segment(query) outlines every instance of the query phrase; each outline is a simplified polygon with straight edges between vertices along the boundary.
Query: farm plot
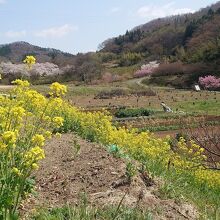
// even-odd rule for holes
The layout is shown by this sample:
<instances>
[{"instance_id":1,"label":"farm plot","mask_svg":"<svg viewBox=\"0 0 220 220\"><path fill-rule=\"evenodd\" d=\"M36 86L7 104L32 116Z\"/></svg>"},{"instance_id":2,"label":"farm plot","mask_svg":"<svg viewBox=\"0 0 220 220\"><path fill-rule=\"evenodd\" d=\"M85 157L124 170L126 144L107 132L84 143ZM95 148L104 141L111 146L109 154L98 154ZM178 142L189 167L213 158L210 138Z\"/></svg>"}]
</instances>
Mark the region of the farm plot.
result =
<instances>
[{"instance_id":1,"label":"farm plot","mask_svg":"<svg viewBox=\"0 0 220 220\"><path fill-rule=\"evenodd\" d=\"M202 91L197 92L188 90L179 90L170 88L154 87L148 87L144 88L140 85L131 85L125 82L121 84L117 83L109 85L109 84L98 85L81 86L83 85L76 86L72 84L67 84L68 88L68 93L66 97L67 100L74 105L80 107L90 110L99 110L103 108L118 108L122 106L129 108L139 108L141 107L151 109L161 109L161 102L165 102L172 110L177 111L183 111L187 113L195 113L215 115L220 115L220 92ZM32 87L43 94L49 94L48 86L44 85L37 85ZM7 92L11 87L6 87L2 86L4 87L0 87L0 92L3 93ZM107 97L100 96L100 94L105 94Z\"/></svg>"},{"instance_id":2,"label":"farm plot","mask_svg":"<svg viewBox=\"0 0 220 220\"><path fill-rule=\"evenodd\" d=\"M179 90L157 90L156 95L146 96L142 96L130 95L118 97L118 96L110 98L102 99L95 99L93 95L79 96L68 97L68 100L74 105L88 109L93 109L98 110L102 108L108 108L110 109L115 107L119 107L123 106L129 108L139 108L141 107L151 109L161 109L161 102L165 102L169 106L170 106L172 110L177 111L183 111L187 113L198 113L214 115L220 115L220 93L214 92L208 92L204 91L200 92L185 91Z\"/></svg>"}]
</instances>

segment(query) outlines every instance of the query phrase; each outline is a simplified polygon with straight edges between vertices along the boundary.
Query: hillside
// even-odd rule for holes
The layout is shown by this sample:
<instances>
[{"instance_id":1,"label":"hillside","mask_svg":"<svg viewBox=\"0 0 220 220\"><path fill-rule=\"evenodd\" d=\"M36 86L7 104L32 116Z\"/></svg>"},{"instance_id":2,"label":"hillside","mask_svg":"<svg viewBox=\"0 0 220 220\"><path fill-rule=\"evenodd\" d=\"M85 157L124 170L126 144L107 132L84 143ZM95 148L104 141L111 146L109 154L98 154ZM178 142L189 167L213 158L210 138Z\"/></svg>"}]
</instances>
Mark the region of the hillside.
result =
<instances>
[{"instance_id":1,"label":"hillside","mask_svg":"<svg viewBox=\"0 0 220 220\"><path fill-rule=\"evenodd\" d=\"M15 42L8 44L4 44L0 45L0 62L5 62L9 61L13 63L21 63L25 56L28 55L34 55L39 63L51 62L56 64L60 66L64 66L72 62L72 60L74 57L74 55L67 53L65 53L59 50L50 48L44 48L37 46L32 45L26 42L21 41L19 42Z\"/></svg>"},{"instance_id":2,"label":"hillside","mask_svg":"<svg viewBox=\"0 0 220 220\"><path fill-rule=\"evenodd\" d=\"M185 62L194 62L219 60L220 54L219 38L220 20L220 2L217 3L192 14L187 14L168 17L164 18L160 18L139 26L131 30L126 32L126 34L105 41L101 46L101 52L109 52L117 54L134 53L141 54L142 58L150 60L159 59L168 59L172 61L181 60Z\"/></svg>"},{"instance_id":3,"label":"hillside","mask_svg":"<svg viewBox=\"0 0 220 220\"><path fill-rule=\"evenodd\" d=\"M99 53L103 60L107 60L108 65L112 64L113 68L108 69L111 72L116 73L124 69L124 75L135 76L135 69L141 68L146 63L157 60L161 65L154 71L149 80L145 80L146 84L166 86L172 86L178 88L190 88L193 84L198 83L199 77L209 75L214 75L219 77L220 73L219 63L220 65L220 2L202 9L194 13L179 15L156 19L142 25L136 27L122 35L107 40L101 44ZM130 73L133 68L133 75Z\"/></svg>"}]
</instances>

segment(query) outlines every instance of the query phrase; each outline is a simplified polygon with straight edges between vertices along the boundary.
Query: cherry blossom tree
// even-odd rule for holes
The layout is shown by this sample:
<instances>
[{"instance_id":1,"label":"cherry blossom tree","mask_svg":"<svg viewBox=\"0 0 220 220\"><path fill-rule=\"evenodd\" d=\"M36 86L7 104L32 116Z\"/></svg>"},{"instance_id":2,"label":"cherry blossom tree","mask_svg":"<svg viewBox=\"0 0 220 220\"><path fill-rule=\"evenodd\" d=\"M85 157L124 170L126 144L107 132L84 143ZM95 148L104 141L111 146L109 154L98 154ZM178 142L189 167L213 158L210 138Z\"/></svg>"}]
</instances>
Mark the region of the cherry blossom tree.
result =
<instances>
[{"instance_id":1,"label":"cherry blossom tree","mask_svg":"<svg viewBox=\"0 0 220 220\"><path fill-rule=\"evenodd\" d=\"M134 75L135 78L142 78L140 77L150 76L152 74L155 69L159 67L159 63L158 65L157 61L152 61L154 62L148 62L150 63L141 66L141 69L135 72Z\"/></svg>"},{"instance_id":2,"label":"cherry blossom tree","mask_svg":"<svg viewBox=\"0 0 220 220\"><path fill-rule=\"evenodd\" d=\"M220 78L214 77L216 76L208 75L204 77L200 77L199 80L199 84L205 88L208 89L216 89L220 88Z\"/></svg>"}]
</instances>

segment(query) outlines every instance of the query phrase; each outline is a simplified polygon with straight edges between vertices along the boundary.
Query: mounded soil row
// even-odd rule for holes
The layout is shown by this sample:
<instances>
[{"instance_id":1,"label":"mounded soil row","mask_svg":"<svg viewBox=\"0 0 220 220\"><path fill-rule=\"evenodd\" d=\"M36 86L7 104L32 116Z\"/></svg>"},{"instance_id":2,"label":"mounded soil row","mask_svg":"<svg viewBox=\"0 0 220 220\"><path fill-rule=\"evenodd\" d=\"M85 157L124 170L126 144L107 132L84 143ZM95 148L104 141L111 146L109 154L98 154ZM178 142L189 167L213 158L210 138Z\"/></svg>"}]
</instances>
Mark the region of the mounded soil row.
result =
<instances>
[{"instance_id":1,"label":"mounded soil row","mask_svg":"<svg viewBox=\"0 0 220 220\"><path fill-rule=\"evenodd\" d=\"M58 207L66 204L77 205L80 200L80 194L84 193L87 197L90 204L95 206L118 205L124 196L123 205L130 207L138 207L151 210L154 215L155 219L197 219L198 213L192 205L184 203L180 204L171 199L165 200L161 199L158 195L158 190L163 181L159 180L152 181L146 173L138 173L129 182L126 176L126 161L120 158L113 157L103 146L83 140L74 134L63 134L61 138L52 138L45 146L46 157L41 163L40 169L35 174L37 195L29 198L24 203L22 212L27 213L33 208L35 209L39 207L47 208ZM76 155L76 142L80 149Z\"/></svg>"}]
</instances>

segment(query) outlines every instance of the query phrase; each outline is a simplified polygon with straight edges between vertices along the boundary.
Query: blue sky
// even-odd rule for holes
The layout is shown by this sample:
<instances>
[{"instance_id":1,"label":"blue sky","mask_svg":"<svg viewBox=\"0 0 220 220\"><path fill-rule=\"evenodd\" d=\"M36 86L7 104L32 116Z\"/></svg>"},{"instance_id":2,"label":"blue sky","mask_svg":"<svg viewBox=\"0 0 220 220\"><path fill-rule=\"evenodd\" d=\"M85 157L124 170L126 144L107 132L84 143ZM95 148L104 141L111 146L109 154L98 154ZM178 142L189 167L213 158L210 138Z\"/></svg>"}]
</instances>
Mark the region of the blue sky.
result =
<instances>
[{"instance_id":1,"label":"blue sky","mask_svg":"<svg viewBox=\"0 0 220 220\"><path fill-rule=\"evenodd\" d=\"M187 12L192 12L206 6L216 2L216 0L156 0L152 1L144 0L39 0L35 1L27 0L0 0L0 44L8 43L16 41L26 41L33 44L45 47L53 47L67 52L74 53L80 52L93 51L97 49L99 43L109 38L125 33L125 31L158 17L163 17L169 15Z\"/></svg>"}]
</instances>

